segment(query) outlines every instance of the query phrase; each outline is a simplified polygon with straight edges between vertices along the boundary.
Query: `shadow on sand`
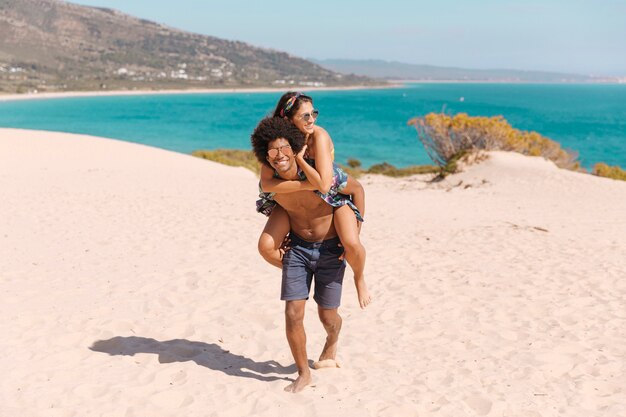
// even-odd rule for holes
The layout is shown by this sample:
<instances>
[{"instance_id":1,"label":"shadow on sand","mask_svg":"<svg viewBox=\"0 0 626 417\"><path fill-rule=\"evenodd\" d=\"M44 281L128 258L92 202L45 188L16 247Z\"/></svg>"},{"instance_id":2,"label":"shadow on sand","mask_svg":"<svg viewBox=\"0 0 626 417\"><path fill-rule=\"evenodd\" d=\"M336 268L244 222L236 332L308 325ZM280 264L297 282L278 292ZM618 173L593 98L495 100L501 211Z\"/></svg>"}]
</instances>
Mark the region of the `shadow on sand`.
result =
<instances>
[{"instance_id":1,"label":"shadow on sand","mask_svg":"<svg viewBox=\"0 0 626 417\"><path fill-rule=\"evenodd\" d=\"M117 336L110 339L97 341L89 348L93 351L106 353L110 355L122 355L133 356L138 353L157 354L159 363L167 363L193 361L199 365L233 376L257 379L263 381L271 381L282 380L291 381L292 378L271 376L267 374L293 374L297 371L295 365L285 367L274 361L257 362L244 356L234 354L215 344L178 339L166 341L160 341L150 338L132 336L128 337Z\"/></svg>"}]
</instances>

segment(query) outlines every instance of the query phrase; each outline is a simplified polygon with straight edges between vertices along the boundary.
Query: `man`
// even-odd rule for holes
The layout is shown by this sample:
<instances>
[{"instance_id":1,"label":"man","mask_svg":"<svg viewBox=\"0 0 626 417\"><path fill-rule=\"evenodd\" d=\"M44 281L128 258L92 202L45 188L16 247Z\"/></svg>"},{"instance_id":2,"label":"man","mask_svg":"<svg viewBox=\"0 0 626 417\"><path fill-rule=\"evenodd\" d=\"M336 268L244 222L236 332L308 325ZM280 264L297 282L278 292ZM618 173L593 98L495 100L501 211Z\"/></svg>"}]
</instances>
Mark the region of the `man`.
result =
<instances>
[{"instance_id":1,"label":"man","mask_svg":"<svg viewBox=\"0 0 626 417\"><path fill-rule=\"evenodd\" d=\"M299 392L312 382L306 348L306 336L303 324L306 300L309 296L311 284L314 279L314 299L318 305L318 316L327 333L326 341L318 362L313 367L337 367L336 358L338 338L342 323L338 310L340 303L345 264L345 260L340 260L343 250L333 224L333 207L312 191L306 190L270 196L289 214L291 246L282 259L282 273L281 300L285 301L286 332L289 345L298 370L298 378L284 390L295 393ZM288 120L281 118L266 118L260 122L251 137L255 155L259 161L272 167L280 178L287 180L302 180L294 156L304 147L305 135ZM361 185L351 178L339 185L338 190L343 194L351 195L357 208L363 211L364 195ZM335 174L336 187L339 176Z\"/></svg>"}]
</instances>

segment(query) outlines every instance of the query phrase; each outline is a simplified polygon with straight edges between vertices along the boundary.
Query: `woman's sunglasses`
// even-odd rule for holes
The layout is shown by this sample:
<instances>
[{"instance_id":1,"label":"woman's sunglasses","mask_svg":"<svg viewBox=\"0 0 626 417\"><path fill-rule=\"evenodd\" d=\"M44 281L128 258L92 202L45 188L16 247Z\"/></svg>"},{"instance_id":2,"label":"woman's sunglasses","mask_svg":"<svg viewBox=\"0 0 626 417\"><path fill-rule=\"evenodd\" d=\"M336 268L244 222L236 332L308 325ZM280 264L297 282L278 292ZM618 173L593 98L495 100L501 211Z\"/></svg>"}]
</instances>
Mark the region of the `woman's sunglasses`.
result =
<instances>
[{"instance_id":1,"label":"woman's sunglasses","mask_svg":"<svg viewBox=\"0 0 626 417\"><path fill-rule=\"evenodd\" d=\"M305 113L299 116L299 119L303 120L306 122L307 122L312 118L317 119L319 115L319 111L317 109L313 109L311 113Z\"/></svg>"}]
</instances>

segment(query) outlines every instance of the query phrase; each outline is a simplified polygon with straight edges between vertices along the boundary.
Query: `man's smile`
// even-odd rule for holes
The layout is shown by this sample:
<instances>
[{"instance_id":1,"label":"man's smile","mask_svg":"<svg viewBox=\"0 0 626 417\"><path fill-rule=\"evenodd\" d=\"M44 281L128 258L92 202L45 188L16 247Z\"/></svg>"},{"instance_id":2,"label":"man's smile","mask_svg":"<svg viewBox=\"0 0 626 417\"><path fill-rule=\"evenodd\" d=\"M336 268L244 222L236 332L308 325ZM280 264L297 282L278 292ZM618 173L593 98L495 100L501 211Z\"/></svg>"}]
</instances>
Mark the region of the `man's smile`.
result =
<instances>
[{"instance_id":1,"label":"man's smile","mask_svg":"<svg viewBox=\"0 0 626 417\"><path fill-rule=\"evenodd\" d=\"M288 157L281 157L283 158L274 159L273 161L273 165L277 168L285 169L286 168L289 166L289 161L290 161Z\"/></svg>"}]
</instances>

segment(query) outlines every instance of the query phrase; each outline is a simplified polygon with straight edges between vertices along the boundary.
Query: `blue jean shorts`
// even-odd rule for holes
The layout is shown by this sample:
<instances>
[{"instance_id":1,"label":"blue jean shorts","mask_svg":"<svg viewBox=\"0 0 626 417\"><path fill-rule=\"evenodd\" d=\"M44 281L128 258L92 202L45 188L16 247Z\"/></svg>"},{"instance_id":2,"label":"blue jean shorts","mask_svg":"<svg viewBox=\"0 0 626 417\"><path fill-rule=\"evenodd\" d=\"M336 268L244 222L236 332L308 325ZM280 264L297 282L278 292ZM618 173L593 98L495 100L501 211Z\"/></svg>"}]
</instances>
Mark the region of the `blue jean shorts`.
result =
<instances>
[{"instance_id":1,"label":"blue jean shorts","mask_svg":"<svg viewBox=\"0 0 626 417\"><path fill-rule=\"evenodd\" d=\"M314 293L314 299L321 308L328 309L338 308L341 300L342 286L346 265L345 260L338 260L344 250L338 237L333 238L319 242L308 242L291 231L290 235L291 247L285 254L283 260L281 294L281 300L287 301L308 299L312 281L315 280Z\"/></svg>"}]
</instances>

